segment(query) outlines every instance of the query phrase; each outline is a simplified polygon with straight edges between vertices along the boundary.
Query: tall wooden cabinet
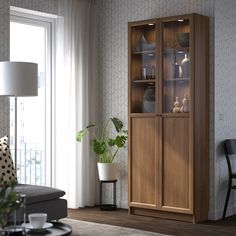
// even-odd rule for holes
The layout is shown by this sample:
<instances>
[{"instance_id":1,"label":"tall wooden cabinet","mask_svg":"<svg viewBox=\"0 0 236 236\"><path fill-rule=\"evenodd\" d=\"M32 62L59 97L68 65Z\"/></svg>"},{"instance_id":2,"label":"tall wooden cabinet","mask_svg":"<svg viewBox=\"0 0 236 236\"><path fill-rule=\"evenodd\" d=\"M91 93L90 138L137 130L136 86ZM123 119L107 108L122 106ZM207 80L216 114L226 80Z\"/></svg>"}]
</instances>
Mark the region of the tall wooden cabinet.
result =
<instances>
[{"instance_id":1,"label":"tall wooden cabinet","mask_svg":"<svg viewBox=\"0 0 236 236\"><path fill-rule=\"evenodd\" d=\"M209 109L208 105L209 49L209 21L208 17L196 14L154 19L129 23L129 129L129 207L130 213L168 218L194 222L206 220L208 216L208 190L209 186L208 167L208 115Z\"/></svg>"}]
</instances>

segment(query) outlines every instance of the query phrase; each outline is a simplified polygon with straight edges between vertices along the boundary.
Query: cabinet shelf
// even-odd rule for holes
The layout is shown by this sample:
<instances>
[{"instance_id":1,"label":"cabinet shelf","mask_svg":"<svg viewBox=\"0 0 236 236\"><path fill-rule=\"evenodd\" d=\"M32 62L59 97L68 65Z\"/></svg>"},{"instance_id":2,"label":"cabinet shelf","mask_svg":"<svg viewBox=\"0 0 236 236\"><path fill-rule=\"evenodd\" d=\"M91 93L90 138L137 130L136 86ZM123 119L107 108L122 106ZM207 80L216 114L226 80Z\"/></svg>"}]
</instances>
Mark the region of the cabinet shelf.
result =
<instances>
[{"instance_id":1,"label":"cabinet shelf","mask_svg":"<svg viewBox=\"0 0 236 236\"><path fill-rule=\"evenodd\" d=\"M162 117L190 117L190 114L188 113L175 113L172 112L168 113L164 113L163 112Z\"/></svg>"},{"instance_id":2,"label":"cabinet shelf","mask_svg":"<svg viewBox=\"0 0 236 236\"><path fill-rule=\"evenodd\" d=\"M165 82L189 82L190 78L188 77L184 78L178 78L164 79Z\"/></svg>"},{"instance_id":3,"label":"cabinet shelf","mask_svg":"<svg viewBox=\"0 0 236 236\"><path fill-rule=\"evenodd\" d=\"M157 53L156 52L155 50L149 50L147 51L133 51L132 54L135 55L146 55L153 56Z\"/></svg>"},{"instance_id":4,"label":"cabinet shelf","mask_svg":"<svg viewBox=\"0 0 236 236\"><path fill-rule=\"evenodd\" d=\"M130 117L154 117L157 115L154 113L130 113Z\"/></svg>"},{"instance_id":5,"label":"cabinet shelf","mask_svg":"<svg viewBox=\"0 0 236 236\"><path fill-rule=\"evenodd\" d=\"M156 82L156 80L155 79L151 80L152 79L148 80L146 80L136 79L132 81L133 83L138 84L150 84L151 83L152 84Z\"/></svg>"},{"instance_id":6,"label":"cabinet shelf","mask_svg":"<svg viewBox=\"0 0 236 236\"><path fill-rule=\"evenodd\" d=\"M186 48L164 48L163 51L164 54L183 54L187 52L189 52L189 47L184 47Z\"/></svg>"}]
</instances>

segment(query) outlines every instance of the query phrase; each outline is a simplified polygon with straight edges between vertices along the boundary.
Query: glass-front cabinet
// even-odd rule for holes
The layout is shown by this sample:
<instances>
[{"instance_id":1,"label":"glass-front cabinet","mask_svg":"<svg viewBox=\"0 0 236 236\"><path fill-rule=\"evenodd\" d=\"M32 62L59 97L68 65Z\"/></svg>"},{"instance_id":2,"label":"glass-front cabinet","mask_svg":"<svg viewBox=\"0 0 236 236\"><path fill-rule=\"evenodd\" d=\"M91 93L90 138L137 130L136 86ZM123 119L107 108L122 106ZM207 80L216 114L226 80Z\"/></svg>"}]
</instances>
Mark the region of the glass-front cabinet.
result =
<instances>
[{"instance_id":1,"label":"glass-front cabinet","mask_svg":"<svg viewBox=\"0 0 236 236\"><path fill-rule=\"evenodd\" d=\"M129 27L129 41L130 85L130 113L151 113L155 114L168 113L189 113L190 107L190 66L191 55L190 46L190 30L189 19L180 19L175 21L160 22L157 20L152 20L135 23Z\"/></svg>"},{"instance_id":2,"label":"glass-front cabinet","mask_svg":"<svg viewBox=\"0 0 236 236\"><path fill-rule=\"evenodd\" d=\"M129 77L128 89L129 87L129 108L129 211L134 214L147 215L197 222L207 219L208 215L208 142L209 138L208 123L208 114L209 110L208 97L209 91L208 87L209 67L209 17L193 13L188 15L168 17L128 23L129 37L128 46L129 65L128 69Z\"/></svg>"},{"instance_id":3,"label":"glass-front cabinet","mask_svg":"<svg viewBox=\"0 0 236 236\"><path fill-rule=\"evenodd\" d=\"M163 71L162 75L163 83L163 96L162 113L189 113L190 89L190 63L191 57L189 47L190 49L190 42L189 38L190 34L189 19L179 19L179 20L164 22L162 28L163 29L162 34L163 41L162 52L162 65Z\"/></svg>"},{"instance_id":4,"label":"glass-front cabinet","mask_svg":"<svg viewBox=\"0 0 236 236\"><path fill-rule=\"evenodd\" d=\"M131 83L131 113L155 113L156 105L156 88L157 68L156 64L157 64L156 56L157 52L156 41L156 21L147 21L147 22L137 25L132 26L130 29L130 59L131 67L130 65Z\"/></svg>"}]
</instances>

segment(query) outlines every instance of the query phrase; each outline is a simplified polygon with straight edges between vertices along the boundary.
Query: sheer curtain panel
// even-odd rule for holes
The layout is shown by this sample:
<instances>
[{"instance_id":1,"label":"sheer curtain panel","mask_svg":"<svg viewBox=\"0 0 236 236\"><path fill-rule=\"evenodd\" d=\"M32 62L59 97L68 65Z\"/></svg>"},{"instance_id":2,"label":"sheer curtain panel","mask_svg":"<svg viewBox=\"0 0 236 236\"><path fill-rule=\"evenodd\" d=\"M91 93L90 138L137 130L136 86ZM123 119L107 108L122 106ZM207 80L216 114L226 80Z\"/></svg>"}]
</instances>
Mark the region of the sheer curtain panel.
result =
<instances>
[{"instance_id":1,"label":"sheer curtain panel","mask_svg":"<svg viewBox=\"0 0 236 236\"><path fill-rule=\"evenodd\" d=\"M55 150L54 171L54 186L66 191L66 197L68 201L68 207L75 208L94 205L96 196L97 170L95 157L94 157L89 144L90 136L83 140L82 144L77 143L75 138L76 132L92 122L96 122L97 106L97 86L96 47L95 4L93 0L59 0L59 14L57 32L56 63L55 98L55 125L54 129L55 137L54 152Z\"/></svg>"}]
</instances>

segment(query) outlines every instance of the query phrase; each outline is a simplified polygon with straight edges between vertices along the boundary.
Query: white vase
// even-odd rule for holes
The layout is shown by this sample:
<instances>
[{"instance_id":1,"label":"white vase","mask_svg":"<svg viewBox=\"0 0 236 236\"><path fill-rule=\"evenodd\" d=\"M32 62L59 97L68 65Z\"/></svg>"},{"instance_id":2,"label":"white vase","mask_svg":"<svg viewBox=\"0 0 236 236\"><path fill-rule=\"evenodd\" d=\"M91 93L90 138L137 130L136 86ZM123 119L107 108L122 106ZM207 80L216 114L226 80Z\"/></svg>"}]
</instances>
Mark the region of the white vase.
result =
<instances>
[{"instance_id":1,"label":"white vase","mask_svg":"<svg viewBox=\"0 0 236 236\"><path fill-rule=\"evenodd\" d=\"M102 181L115 180L117 179L118 167L117 163L97 163L98 167L99 178L101 182Z\"/></svg>"},{"instance_id":2,"label":"white vase","mask_svg":"<svg viewBox=\"0 0 236 236\"><path fill-rule=\"evenodd\" d=\"M188 78L189 76L189 59L187 54L186 52L185 57L181 62L182 69L183 73L183 78Z\"/></svg>"}]
</instances>

